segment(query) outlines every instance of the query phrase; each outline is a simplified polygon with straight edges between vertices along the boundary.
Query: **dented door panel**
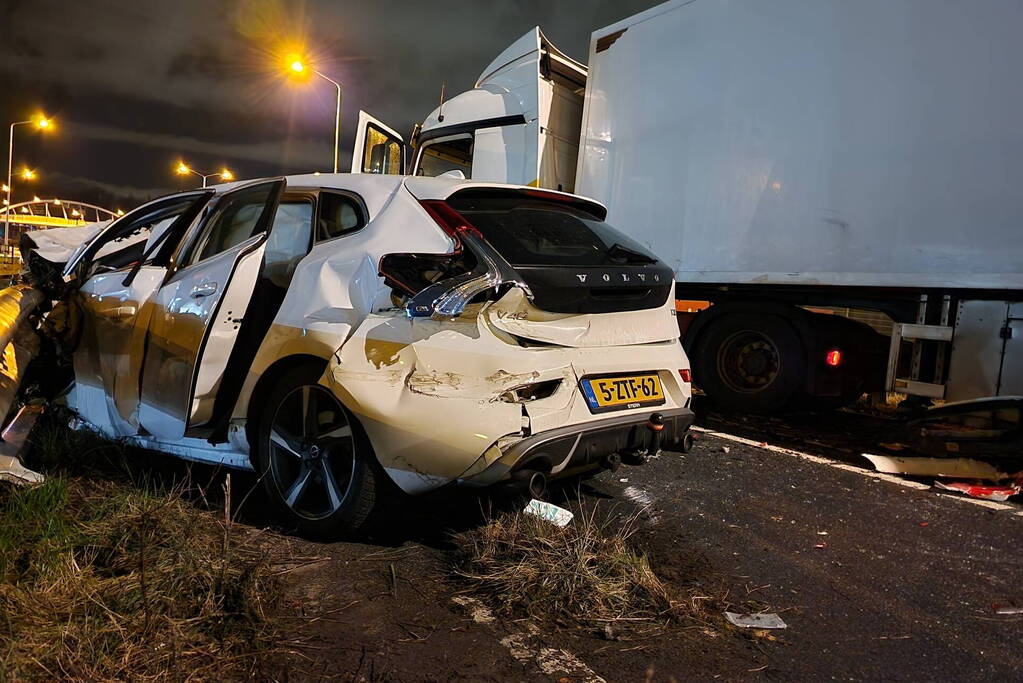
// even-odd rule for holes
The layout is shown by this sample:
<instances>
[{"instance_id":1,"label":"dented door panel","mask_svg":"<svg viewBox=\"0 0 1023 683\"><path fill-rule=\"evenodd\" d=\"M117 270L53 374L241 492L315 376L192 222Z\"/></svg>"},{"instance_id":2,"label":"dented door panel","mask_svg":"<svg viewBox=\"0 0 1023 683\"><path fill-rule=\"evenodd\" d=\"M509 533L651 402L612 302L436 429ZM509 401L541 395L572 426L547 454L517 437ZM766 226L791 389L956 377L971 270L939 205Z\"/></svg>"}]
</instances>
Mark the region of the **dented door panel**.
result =
<instances>
[{"instance_id":1,"label":"dented door panel","mask_svg":"<svg viewBox=\"0 0 1023 683\"><path fill-rule=\"evenodd\" d=\"M383 285L376 266L384 254L401 250L443 253L450 249L450 239L439 230L411 230L399 240L385 228L388 224L413 225L424 218L425 212L400 182L396 182L382 204L366 198L370 213L368 223L359 231L316 244L296 268L290 287L279 310L250 367L231 418L237 422L247 419L253 390L260 377L274 362L292 355L306 355L328 360L338 350L349 336L372 312L391 308L390 291Z\"/></svg>"},{"instance_id":2,"label":"dented door panel","mask_svg":"<svg viewBox=\"0 0 1023 683\"><path fill-rule=\"evenodd\" d=\"M78 292L77 299L83 313L82 333L73 359L77 386L70 400L70 406L99 428L115 437L134 435L138 430L139 377L141 373L147 327L152 312L153 298L166 273L166 268L157 266L144 266L127 286L123 283L131 268L99 274L88 280Z\"/></svg>"},{"instance_id":3,"label":"dented door panel","mask_svg":"<svg viewBox=\"0 0 1023 683\"><path fill-rule=\"evenodd\" d=\"M262 254L261 236L257 236L182 271L156 294L143 373L139 419L145 429L160 438L177 439L184 435L189 418L198 408L191 401L194 385L198 399L207 398L230 347L224 349L225 341L233 341L234 322L242 316L257 275ZM207 349L212 361L218 361L220 365L196 363L202 350ZM234 275L239 278L237 288L233 287ZM225 289L232 293L226 297Z\"/></svg>"}]
</instances>

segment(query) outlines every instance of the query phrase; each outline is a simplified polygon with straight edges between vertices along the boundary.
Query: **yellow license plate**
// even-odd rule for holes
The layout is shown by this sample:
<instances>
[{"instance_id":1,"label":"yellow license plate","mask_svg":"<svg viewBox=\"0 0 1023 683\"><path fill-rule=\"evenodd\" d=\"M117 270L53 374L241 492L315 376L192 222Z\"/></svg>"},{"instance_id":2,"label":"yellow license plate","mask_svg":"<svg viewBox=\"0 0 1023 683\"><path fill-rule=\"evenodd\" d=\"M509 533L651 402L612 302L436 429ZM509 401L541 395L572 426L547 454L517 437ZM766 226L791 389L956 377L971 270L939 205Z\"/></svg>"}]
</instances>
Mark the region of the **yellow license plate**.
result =
<instances>
[{"instance_id":1,"label":"yellow license plate","mask_svg":"<svg viewBox=\"0 0 1023 683\"><path fill-rule=\"evenodd\" d=\"M582 379L581 387L591 412L599 412L663 404L665 400L659 377L653 373L645 374Z\"/></svg>"}]
</instances>

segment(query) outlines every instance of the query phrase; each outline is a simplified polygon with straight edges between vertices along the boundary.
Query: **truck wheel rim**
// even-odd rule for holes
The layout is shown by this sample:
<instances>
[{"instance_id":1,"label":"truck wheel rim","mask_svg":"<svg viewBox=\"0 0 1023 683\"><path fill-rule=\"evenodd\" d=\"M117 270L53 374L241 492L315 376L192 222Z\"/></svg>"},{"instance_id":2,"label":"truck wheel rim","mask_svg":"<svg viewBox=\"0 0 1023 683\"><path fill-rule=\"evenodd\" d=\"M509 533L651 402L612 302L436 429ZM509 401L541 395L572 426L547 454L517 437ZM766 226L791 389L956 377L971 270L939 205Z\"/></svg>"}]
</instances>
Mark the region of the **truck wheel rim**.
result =
<instances>
[{"instance_id":1,"label":"truck wheel rim","mask_svg":"<svg viewBox=\"0 0 1023 683\"><path fill-rule=\"evenodd\" d=\"M717 356L718 375L731 390L740 393L757 393L766 389L776 380L781 370L781 359L776 346L770 338L757 331L747 330L734 333L726 339L719 349Z\"/></svg>"},{"instance_id":2,"label":"truck wheel rim","mask_svg":"<svg viewBox=\"0 0 1023 683\"><path fill-rule=\"evenodd\" d=\"M322 519L335 513L343 504L352 486L355 468L355 438L346 411L328 390L317 385L303 385L286 394L275 410L268 438L270 473L284 503L299 517L312 520Z\"/></svg>"}]
</instances>

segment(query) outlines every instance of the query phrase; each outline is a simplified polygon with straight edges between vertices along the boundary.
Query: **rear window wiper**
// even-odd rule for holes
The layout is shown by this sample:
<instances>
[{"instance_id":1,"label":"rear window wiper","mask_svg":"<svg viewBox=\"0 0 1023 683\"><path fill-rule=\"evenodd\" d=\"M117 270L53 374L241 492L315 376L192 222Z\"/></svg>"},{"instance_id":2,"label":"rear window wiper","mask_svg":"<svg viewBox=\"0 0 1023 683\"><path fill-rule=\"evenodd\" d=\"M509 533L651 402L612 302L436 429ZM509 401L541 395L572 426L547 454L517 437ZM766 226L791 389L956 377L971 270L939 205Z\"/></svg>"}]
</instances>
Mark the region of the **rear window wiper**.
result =
<instances>
[{"instance_id":1,"label":"rear window wiper","mask_svg":"<svg viewBox=\"0 0 1023 683\"><path fill-rule=\"evenodd\" d=\"M616 260L624 260L629 263L637 263L652 264L657 262L657 259L645 254L623 246L618 243L614 243L606 252L609 257Z\"/></svg>"}]
</instances>

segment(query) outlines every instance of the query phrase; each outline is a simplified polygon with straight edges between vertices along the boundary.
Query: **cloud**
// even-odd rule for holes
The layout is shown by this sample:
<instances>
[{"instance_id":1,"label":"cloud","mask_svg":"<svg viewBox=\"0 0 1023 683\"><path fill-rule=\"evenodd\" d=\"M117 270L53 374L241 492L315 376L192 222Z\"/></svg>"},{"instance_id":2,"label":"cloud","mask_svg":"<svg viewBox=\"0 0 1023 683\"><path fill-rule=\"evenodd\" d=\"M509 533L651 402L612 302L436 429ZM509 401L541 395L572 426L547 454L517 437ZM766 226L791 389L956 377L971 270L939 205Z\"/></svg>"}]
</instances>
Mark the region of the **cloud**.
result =
<instances>
[{"instance_id":1,"label":"cloud","mask_svg":"<svg viewBox=\"0 0 1023 683\"><path fill-rule=\"evenodd\" d=\"M284 158L289 158L290 164L314 170L323 167L330 154L330 147L321 140L268 140L245 143L233 143L213 142L189 136L150 133L79 122L70 122L65 125L71 135L99 142L113 142L162 149L181 155L199 154L205 157L218 157L234 160L248 160L266 163L278 163Z\"/></svg>"}]
</instances>

